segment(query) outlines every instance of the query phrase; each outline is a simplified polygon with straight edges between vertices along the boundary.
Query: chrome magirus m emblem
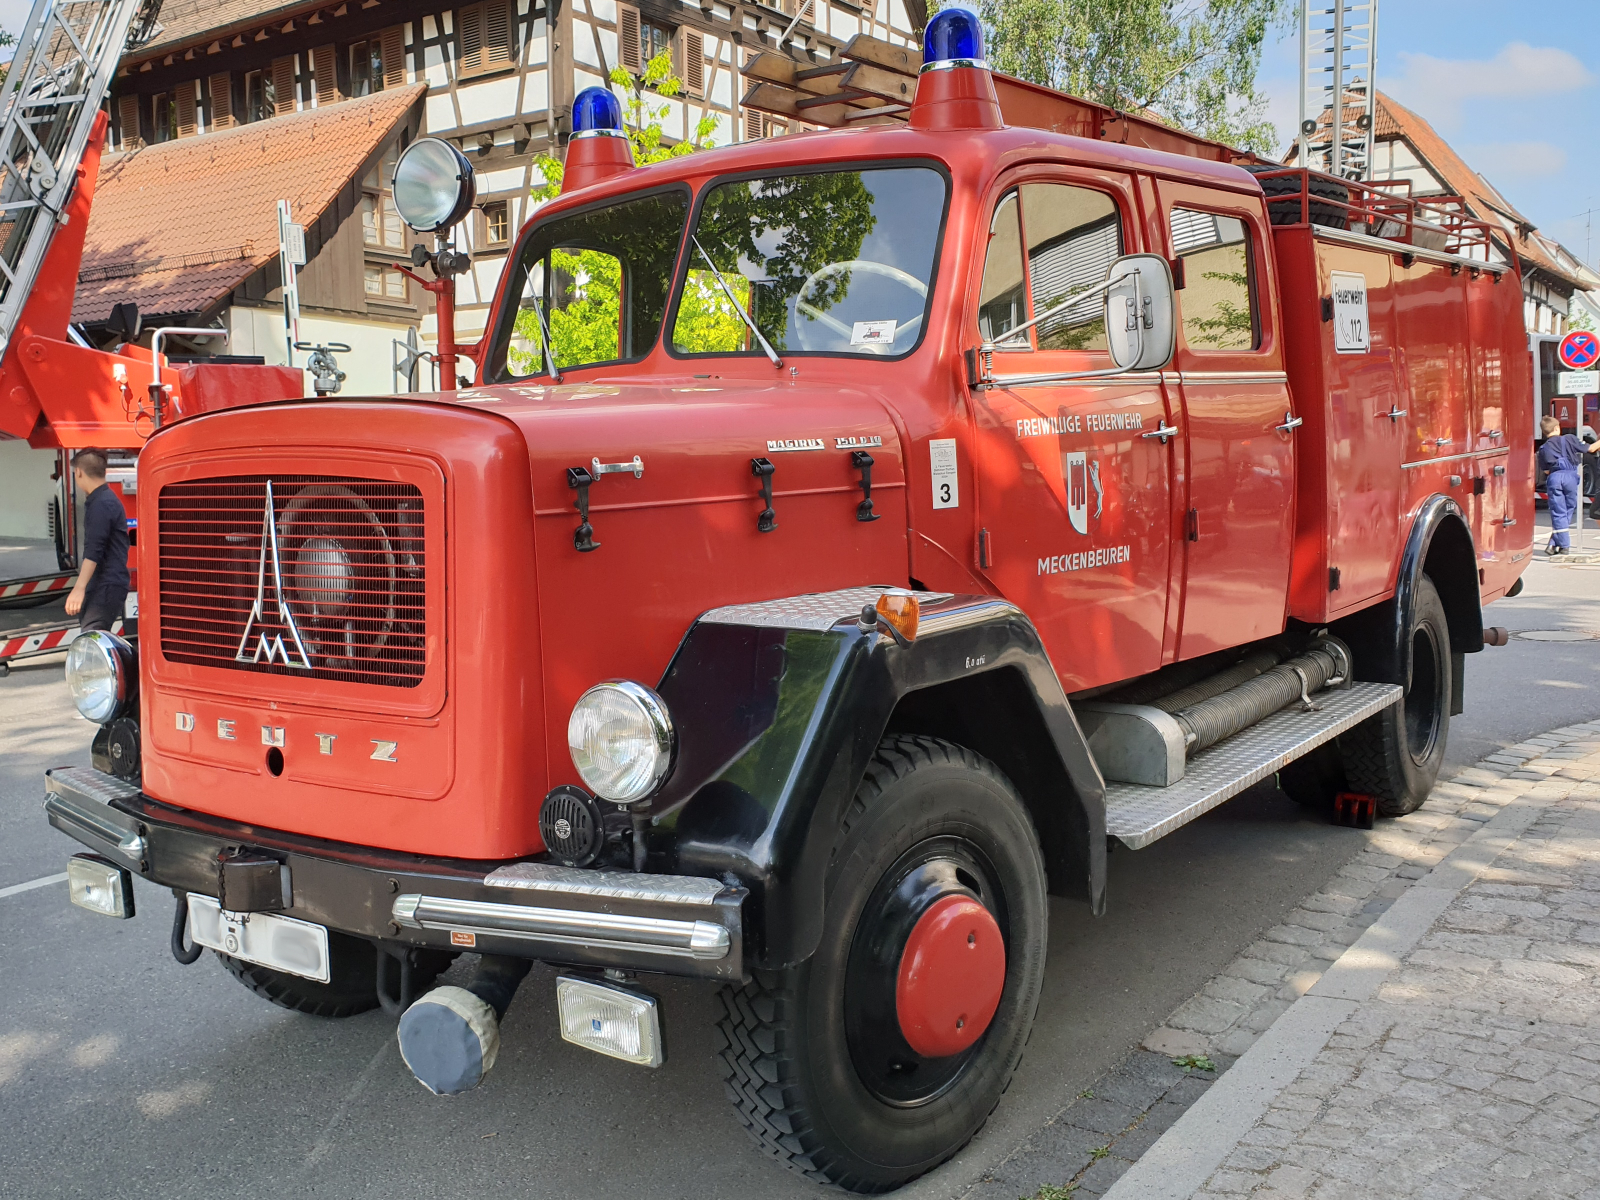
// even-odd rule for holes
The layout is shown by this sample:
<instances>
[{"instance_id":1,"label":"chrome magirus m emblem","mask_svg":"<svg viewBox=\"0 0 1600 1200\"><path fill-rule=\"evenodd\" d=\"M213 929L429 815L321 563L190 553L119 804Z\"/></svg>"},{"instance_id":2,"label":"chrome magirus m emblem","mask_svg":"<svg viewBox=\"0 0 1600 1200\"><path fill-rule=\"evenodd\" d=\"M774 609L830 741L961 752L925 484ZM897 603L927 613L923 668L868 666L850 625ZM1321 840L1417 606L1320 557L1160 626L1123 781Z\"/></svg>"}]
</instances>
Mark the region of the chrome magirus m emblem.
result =
<instances>
[{"instance_id":1,"label":"chrome magirus m emblem","mask_svg":"<svg viewBox=\"0 0 1600 1200\"><path fill-rule=\"evenodd\" d=\"M274 519L274 502L272 482L267 480L256 595L235 657L237 662L252 663L281 661L285 666L309 671L313 669L294 618L284 599L279 548ZM281 626L270 638L267 631L258 628L258 624L271 624L266 615L266 587L269 555L277 624ZM258 636L253 654L249 652L252 632ZM285 633L293 641L292 653L284 641Z\"/></svg>"}]
</instances>

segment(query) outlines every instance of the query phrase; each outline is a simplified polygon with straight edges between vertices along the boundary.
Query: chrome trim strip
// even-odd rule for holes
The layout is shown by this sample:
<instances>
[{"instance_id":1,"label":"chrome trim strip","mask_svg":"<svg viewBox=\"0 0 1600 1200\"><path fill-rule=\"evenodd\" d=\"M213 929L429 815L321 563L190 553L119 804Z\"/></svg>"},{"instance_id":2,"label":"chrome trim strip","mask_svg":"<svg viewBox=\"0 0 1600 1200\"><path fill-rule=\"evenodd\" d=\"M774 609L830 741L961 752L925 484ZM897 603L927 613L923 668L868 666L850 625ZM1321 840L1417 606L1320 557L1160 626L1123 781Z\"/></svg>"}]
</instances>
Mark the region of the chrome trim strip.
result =
<instances>
[{"instance_id":1,"label":"chrome trim strip","mask_svg":"<svg viewBox=\"0 0 1600 1200\"><path fill-rule=\"evenodd\" d=\"M391 918L401 926L441 931L470 931L479 934L582 946L598 950L624 951L705 960L725 959L733 943L729 929L717 923L534 907L403 893L394 899Z\"/></svg>"},{"instance_id":2,"label":"chrome trim strip","mask_svg":"<svg viewBox=\"0 0 1600 1200\"><path fill-rule=\"evenodd\" d=\"M569 141L598 137L627 138L627 132L618 129L600 128L595 129L583 130L572 133L569 137Z\"/></svg>"},{"instance_id":3,"label":"chrome trim strip","mask_svg":"<svg viewBox=\"0 0 1600 1200\"><path fill-rule=\"evenodd\" d=\"M46 797L45 810L50 824L78 841L115 859L136 871L143 871L148 857L147 840L134 828L125 827L117 821L121 815L108 805L90 797L53 790ZM132 825L132 818L123 818Z\"/></svg>"},{"instance_id":4,"label":"chrome trim strip","mask_svg":"<svg viewBox=\"0 0 1600 1200\"><path fill-rule=\"evenodd\" d=\"M1504 274L1510 270L1508 265L1492 263L1394 241L1318 225L1311 225L1313 237L1376 250L1389 254L1409 254L1416 258L1448 265L1459 265L1496 274Z\"/></svg>"},{"instance_id":5,"label":"chrome trim strip","mask_svg":"<svg viewBox=\"0 0 1600 1200\"><path fill-rule=\"evenodd\" d=\"M1401 465L1402 469L1408 469L1443 463L1505 455L1509 454L1509 447L1494 447L1488 449L1403 463Z\"/></svg>"},{"instance_id":6,"label":"chrome trim strip","mask_svg":"<svg viewBox=\"0 0 1600 1200\"><path fill-rule=\"evenodd\" d=\"M1178 373L1180 383L1186 384L1191 382L1203 384L1218 383L1259 383L1288 384L1287 372L1275 371L1242 371L1232 372L1228 371L1210 372L1184 371Z\"/></svg>"},{"instance_id":7,"label":"chrome trim strip","mask_svg":"<svg viewBox=\"0 0 1600 1200\"><path fill-rule=\"evenodd\" d=\"M484 877L486 886L610 899L635 900L648 903L666 903L710 906L727 887L718 879L700 877L591 870L527 862L498 867Z\"/></svg>"},{"instance_id":8,"label":"chrome trim strip","mask_svg":"<svg viewBox=\"0 0 1600 1200\"><path fill-rule=\"evenodd\" d=\"M936 60L923 64L919 70L918 75L932 71L960 68L974 68L984 70L990 70L989 65L986 60L976 59L956 58L945 60Z\"/></svg>"}]
</instances>

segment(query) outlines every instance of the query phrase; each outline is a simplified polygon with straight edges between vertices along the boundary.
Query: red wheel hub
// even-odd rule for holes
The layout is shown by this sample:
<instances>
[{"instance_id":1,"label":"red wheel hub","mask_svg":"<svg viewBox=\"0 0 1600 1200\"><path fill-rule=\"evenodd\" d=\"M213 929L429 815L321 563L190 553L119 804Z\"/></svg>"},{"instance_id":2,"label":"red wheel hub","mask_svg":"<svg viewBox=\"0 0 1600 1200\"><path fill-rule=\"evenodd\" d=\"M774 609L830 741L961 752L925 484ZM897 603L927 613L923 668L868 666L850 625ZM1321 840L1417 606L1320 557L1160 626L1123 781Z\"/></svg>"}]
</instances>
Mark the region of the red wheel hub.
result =
<instances>
[{"instance_id":1,"label":"red wheel hub","mask_svg":"<svg viewBox=\"0 0 1600 1200\"><path fill-rule=\"evenodd\" d=\"M999 927L986 907L966 895L947 895L930 906L913 927L901 955L896 988L896 1010L901 1033L914 1051L927 1058L944 1058L966 1050L982 1036L997 1010L1005 983L1005 950Z\"/></svg>"}]
</instances>

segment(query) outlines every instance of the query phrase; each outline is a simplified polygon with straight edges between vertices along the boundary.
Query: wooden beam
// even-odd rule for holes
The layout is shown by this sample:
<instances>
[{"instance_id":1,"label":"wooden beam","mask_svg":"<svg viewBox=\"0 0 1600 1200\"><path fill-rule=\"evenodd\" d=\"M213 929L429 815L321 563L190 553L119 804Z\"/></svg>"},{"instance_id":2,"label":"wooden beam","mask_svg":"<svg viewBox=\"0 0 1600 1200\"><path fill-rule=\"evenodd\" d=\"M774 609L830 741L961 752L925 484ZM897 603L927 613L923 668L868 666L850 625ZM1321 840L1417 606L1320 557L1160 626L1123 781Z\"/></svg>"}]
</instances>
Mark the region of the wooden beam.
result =
<instances>
[{"instance_id":1,"label":"wooden beam","mask_svg":"<svg viewBox=\"0 0 1600 1200\"><path fill-rule=\"evenodd\" d=\"M894 103L909 103L916 91L916 78L882 68L867 62L854 62L841 80L842 87L880 97Z\"/></svg>"},{"instance_id":2,"label":"wooden beam","mask_svg":"<svg viewBox=\"0 0 1600 1200\"><path fill-rule=\"evenodd\" d=\"M743 75L748 79L757 80L781 85L790 88L796 87L795 81L797 66L793 60L784 55L772 52L762 52L757 54L743 70Z\"/></svg>"},{"instance_id":3,"label":"wooden beam","mask_svg":"<svg viewBox=\"0 0 1600 1200\"><path fill-rule=\"evenodd\" d=\"M768 82L757 82L751 86L741 102L742 107L775 115L793 118L798 117L797 92ZM808 115L807 120L815 119Z\"/></svg>"},{"instance_id":4,"label":"wooden beam","mask_svg":"<svg viewBox=\"0 0 1600 1200\"><path fill-rule=\"evenodd\" d=\"M907 75L916 75L922 65L922 54L915 47L898 45L863 34L855 35L841 52L841 57L860 62L865 62Z\"/></svg>"},{"instance_id":5,"label":"wooden beam","mask_svg":"<svg viewBox=\"0 0 1600 1200\"><path fill-rule=\"evenodd\" d=\"M801 96L796 103L797 108L802 111L830 104L845 104L855 108L875 108L883 106L883 101L877 97L869 96L866 93L843 91L831 95L819 96Z\"/></svg>"}]
</instances>

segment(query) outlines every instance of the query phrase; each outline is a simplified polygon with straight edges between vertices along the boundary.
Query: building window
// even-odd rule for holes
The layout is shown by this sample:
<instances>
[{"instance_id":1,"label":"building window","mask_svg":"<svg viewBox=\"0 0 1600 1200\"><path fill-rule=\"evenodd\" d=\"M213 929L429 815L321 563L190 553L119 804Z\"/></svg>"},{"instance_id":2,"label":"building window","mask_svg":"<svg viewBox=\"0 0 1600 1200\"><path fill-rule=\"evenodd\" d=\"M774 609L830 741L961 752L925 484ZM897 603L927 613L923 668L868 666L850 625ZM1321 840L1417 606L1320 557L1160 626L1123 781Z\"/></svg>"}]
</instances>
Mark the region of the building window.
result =
<instances>
[{"instance_id":1,"label":"building window","mask_svg":"<svg viewBox=\"0 0 1600 1200\"><path fill-rule=\"evenodd\" d=\"M269 119L275 114L276 106L275 90L272 75L264 71L251 71L246 74L246 110L244 116L246 122L255 122Z\"/></svg>"},{"instance_id":2,"label":"building window","mask_svg":"<svg viewBox=\"0 0 1600 1200\"><path fill-rule=\"evenodd\" d=\"M484 204L482 208L483 218L483 244L487 247L505 246L509 240L509 222L508 201L497 201Z\"/></svg>"},{"instance_id":3,"label":"building window","mask_svg":"<svg viewBox=\"0 0 1600 1200\"><path fill-rule=\"evenodd\" d=\"M383 89L384 75L381 43L376 40L359 42L350 47L351 97L363 97Z\"/></svg>"},{"instance_id":4,"label":"building window","mask_svg":"<svg viewBox=\"0 0 1600 1200\"><path fill-rule=\"evenodd\" d=\"M640 19L640 51L643 62L647 64L658 55L670 51L673 41L674 29L654 21Z\"/></svg>"},{"instance_id":5,"label":"building window","mask_svg":"<svg viewBox=\"0 0 1600 1200\"><path fill-rule=\"evenodd\" d=\"M512 68L515 62L513 43L514 17L510 0L486 0L486 2L457 9L455 13L455 34L458 50L458 76L466 78Z\"/></svg>"},{"instance_id":6,"label":"building window","mask_svg":"<svg viewBox=\"0 0 1600 1200\"><path fill-rule=\"evenodd\" d=\"M175 139L177 135L177 99L174 93L159 93L152 98L152 124L153 140L158 143Z\"/></svg>"},{"instance_id":7,"label":"building window","mask_svg":"<svg viewBox=\"0 0 1600 1200\"><path fill-rule=\"evenodd\" d=\"M396 267L368 263L364 269L365 293L370 297L387 302L406 303L408 299L408 281L405 275Z\"/></svg>"}]
</instances>

